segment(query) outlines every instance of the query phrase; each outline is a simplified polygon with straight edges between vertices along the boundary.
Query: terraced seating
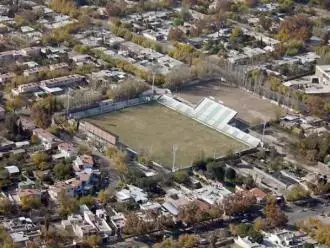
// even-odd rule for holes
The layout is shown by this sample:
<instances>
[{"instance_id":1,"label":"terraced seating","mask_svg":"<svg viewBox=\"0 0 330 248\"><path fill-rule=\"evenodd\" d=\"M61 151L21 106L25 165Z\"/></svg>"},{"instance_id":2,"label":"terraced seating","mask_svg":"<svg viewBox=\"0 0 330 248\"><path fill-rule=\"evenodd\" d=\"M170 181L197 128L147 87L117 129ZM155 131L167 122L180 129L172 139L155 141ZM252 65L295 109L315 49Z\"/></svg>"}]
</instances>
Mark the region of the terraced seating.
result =
<instances>
[{"instance_id":1,"label":"terraced seating","mask_svg":"<svg viewBox=\"0 0 330 248\"><path fill-rule=\"evenodd\" d=\"M173 98L166 95L162 95L162 96L158 98L158 102L163 105L183 114L200 122L222 133L242 142L247 145L251 147L257 147L261 141L259 139L251 135L246 133L239 129L228 124L235 116L237 112L209 98L205 98L194 108Z\"/></svg>"}]
</instances>

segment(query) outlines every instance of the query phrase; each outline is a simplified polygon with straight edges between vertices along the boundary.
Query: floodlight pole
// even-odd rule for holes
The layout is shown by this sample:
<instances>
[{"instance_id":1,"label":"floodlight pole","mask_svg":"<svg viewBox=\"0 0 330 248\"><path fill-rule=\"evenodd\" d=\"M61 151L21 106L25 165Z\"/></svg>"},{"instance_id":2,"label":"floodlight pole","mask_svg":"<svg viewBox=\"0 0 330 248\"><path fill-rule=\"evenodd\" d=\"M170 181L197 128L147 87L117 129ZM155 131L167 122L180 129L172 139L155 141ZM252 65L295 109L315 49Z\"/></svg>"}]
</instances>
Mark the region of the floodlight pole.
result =
<instances>
[{"instance_id":1,"label":"floodlight pole","mask_svg":"<svg viewBox=\"0 0 330 248\"><path fill-rule=\"evenodd\" d=\"M174 144L172 148L173 150L173 159L172 172L175 172L175 166L176 158L176 154L178 147L178 146Z\"/></svg>"}]
</instances>

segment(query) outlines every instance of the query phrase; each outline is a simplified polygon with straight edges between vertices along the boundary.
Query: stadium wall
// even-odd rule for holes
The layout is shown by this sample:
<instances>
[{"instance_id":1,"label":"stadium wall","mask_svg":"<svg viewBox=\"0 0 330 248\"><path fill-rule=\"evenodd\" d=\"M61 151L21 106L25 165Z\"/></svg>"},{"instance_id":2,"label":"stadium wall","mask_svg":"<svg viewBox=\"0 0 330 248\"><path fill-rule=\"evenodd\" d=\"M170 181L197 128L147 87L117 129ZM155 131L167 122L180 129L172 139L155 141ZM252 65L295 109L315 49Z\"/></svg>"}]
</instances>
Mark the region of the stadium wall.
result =
<instances>
[{"instance_id":1,"label":"stadium wall","mask_svg":"<svg viewBox=\"0 0 330 248\"><path fill-rule=\"evenodd\" d=\"M108 113L125 108L142 104L150 102L152 98L148 96L144 97L136 98L125 101L120 101L111 103L104 105L100 105L97 107L90 108L82 110L75 112L69 113L69 118L77 119L81 119L89 117L103 114Z\"/></svg>"},{"instance_id":2,"label":"stadium wall","mask_svg":"<svg viewBox=\"0 0 330 248\"><path fill-rule=\"evenodd\" d=\"M111 145L116 146L118 143L118 139L119 139L117 135L113 134L102 129L94 124L92 124L86 121L83 121L79 123L79 130L86 132L89 137L90 138L94 139L98 139L100 143L106 143L107 145Z\"/></svg>"}]
</instances>

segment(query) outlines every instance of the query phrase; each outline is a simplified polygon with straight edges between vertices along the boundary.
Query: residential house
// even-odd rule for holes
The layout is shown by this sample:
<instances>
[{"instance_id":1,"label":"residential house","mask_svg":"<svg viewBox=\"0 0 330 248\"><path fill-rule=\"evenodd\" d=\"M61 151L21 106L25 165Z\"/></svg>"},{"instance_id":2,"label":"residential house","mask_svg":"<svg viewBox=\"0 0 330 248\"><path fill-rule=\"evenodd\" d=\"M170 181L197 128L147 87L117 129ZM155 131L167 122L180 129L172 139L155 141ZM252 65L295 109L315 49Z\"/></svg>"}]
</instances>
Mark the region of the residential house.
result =
<instances>
[{"instance_id":1,"label":"residential house","mask_svg":"<svg viewBox=\"0 0 330 248\"><path fill-rule=\"evenodd\" d=\"M15 245L15 247L26 247L27 242L34 239L35 238L39 237L41 233L39 226L36 225L30 218L20 217L18 218L14 218L7 221L3 220L2 224L4 227L9 233Z\"/></svg>"},{"instance_id":2,"label":"residential house","mask_svg":"<svg viewBox=\"0 0 330 248\"><path fill-rule=\"evenodd\" d=\"M156 32L152 30L145 30L147 31L143 31L142 34L145 37L151 40L155 41L159 41L164 39L164 35L162 33Z\"/></svg>"},{"instance_id":3,"label":"residential house","mask_svg":"<svg viewBox=\"0 0 330 248\"><path fill-rule=\"evenodd\" d=\"M5 139L1 139L0 142L0 151L2 152L4 152L2 151L7 152L11 150L15 147L15 142Z\"/></svg>"},{"instance_id":4,"label":"residential house","mask_svg":"<svg viewBox=\"0 0 330 248\"><path fill-rule=\"evenodd\" d=\"M26 56L37 57L41 55L41 47L26 47L28 48L21 49L20 52L23 56Z\"/></svg>"},{"instance_id":5,"label":"residential house","mask_svg":"<svg viewBox=\"0 0 330 248\"><path fill-rule=\"evenodd\" d=\"M0 83L3 84L8 82L13 79L16 75L16 74L9 72L7 73L1 74L0 77Z\"/></svg>"},{"instance_id":6,"label":"residential house","mask_svg":"<svg viewBox=\"0 0 330 248\"><path fill-rule=\"evenodd\" d=\"M36 135L41 141L41 142L47 151L48 150L57 147L62 141L58 138L49 132L45 130L40 128L37 128L33 130L33 135Z\"/></svg>"},{"instance_id":7,"label":"residential house","mask_svg":"<svg viewBox=\"0 0 330 248\"><path fill-rule=\"evenodd\" d=\"M61 154L63 154L65 158L70 158L75 156L77 152L73 144L71 143L64 142L57 145L59 146L57 147Z\"/></svg>"},{"instance_id":8,"label":"residential house","mask_svg":"<svg viewBox=\"0 0 330 248\"><path fill-rule=\"evenodd\" d=\"M18 86L17 89L16 91L16 89L12 89L13 94L17 95L23 93L32 93L37 91L41 88L40 87L39 83L32 82L32 83L23 84Z\"/></svg>"},{"instance_id":9,"label":"residential house","mask_svg":"<svg viewBox=\"0 0 330 248\"><path fill-rule=\"evenodd\" d=\"M193 190L192 194L193 194L195 198L203 201L211 205L217 204L221 202L225 197L231 195L232 193L220 184L212 186L210 185L203 187L202 188Z\"/></svg>"},{"instance_id":10,"label":"residential house","mask_svg":"<svg viewBox=\"0 0 330 248\"><path fill-rule=\"evenodd\" d=\"M8 166L4 167L7 171L10 179L18 179L19 175L20 175L20 171L18 167L16 166Z\"/></svg>"},{"instance_id":11,"label":"residential house","mask_svg":"<svg viewBox=\"0 0 330 248\"><path fill-rule=\"evenodd\" d=\"M87 169L85 170L80 172L76 172L76 177L63 181L59 181L57 182L53 185L49 186L49 188L48 192L52 200L57 201L59 196L60 196L61 192L63 192L70 197L86 195L93 192L96 186L97 187L98 186L100 173L98 171L94 170Z\"/></svg>"},{"instance_id":12,"label":"residential house","mask_svg":"<svg viewBox=\"0 0 330 248\"><path fill-rule=\"evenodd\" d=\"M15 50L10 50L12 51L8 51L0 52L0 63L5 63L16 60L20 57L21 57L21 53L20 52Z\"/></svg>"},{"instance_id":13,"label":"residential house","mask_svg":"<svg viewBox=\"0 0 330 248\"><path fill-rule=\"evenodd\" d=\"M91 225L86 221L84 219L82 215L78 214L73 214L75 215L69 215L67 219L68 220L62 220L62 222L61 223L63 228L67 230L72 230L75 235L80 238L89 237L87 236L93 235L97 235L97 231L95 227Z\"/></svg>"},{"instance_id":14,"label":"residential house","mask_svg":"<svg viewBox=\"0 0 330 248\"><path fill-rule=\"evenodd\" d=\"M175 216L177 216L179 214L179 210L175 205L170 202L166 202L162 204L163 209L170 213L171 214Z\"/></svg>"},{"instance_id":15,"label":"residential house","mask_svg":"<svg viewBox=\"0 0 330 248\"><path fill-rule=\"evenodd\" d=\"M317 247L317 242L305 234L306 233L295 231L297 232L285 230L281 230L271 233L263 232L264 238L264 242L263 242L266 246L267 247L286 248L290 248L303 247L305 243L309 243L313 245L313 247Z\"/></svg>"},{"instance_id":16,"label":"residential house","mask_svg":"<svg viewBox=\"0 0 330 248\"><path fill-rule=\"evenodd\" d=\"M36 67L24 70L23 73L23 75L27 77L30 76L35 76L39 74L39 73L46 72L50 69L49 68L48 66L43 66L39 67Z\"/></svg>"},{"instance_id":17,"label":"residential house","mask_svg":"<svg viewBox=\"0 0 330 248\"><path fill-rule=\"evenodd\" d=\"M329 94L330 92L330 65L317 65L315 68L315 74L312 76L306 76L291 80L284 83L283 83L285 86L304 91L307 94L315 94L319 95L322 94Z\"/></svg>"},{"instance_id":18,"label":"residential house","mask_svg":"<svg viewBox=\"0 0 330 248\"><path fill-rule=\"evenodd\" d=\"M80 171L84 169L92 169L94 167L94 163L93 158L91 155L84 154L79 156L74 160L73 165L73 167L75 171Z\"/></svg>"},{"instance_id":19,"label":"residential house","mask_svg":"<svg viewBox=\"0 0 330 248\"><path fill-rule=\"evenodd\" d=\"M26 116L20 116L18 122L21 122L22 127L24 131L32 132L35 128L36 130L36 126L35 124L31 118Z\"/></svg>"},{"instance_id":20,"label":"residential house","mask_svg":"<svg viewBox=\"0 0 330 248\"><path fill-rule=\"evenodd\" d=\"M62 226L66 229L70 227L73 231L75 235L81 238L84 238L90 235L95 235L93 234L99 235L105 242L112 233L112 229L107 222L107 215L103 209L98 209L94 215L85 204L80 207L80 214L72 215L68 216L67 220L62 221Z\"/></svg>"},{"instance_id":21,"label":"residential house","mask_svg":"<svg viewBox=\"0 0 330 248\"><path fill-rule=\"evenodd\" d=\"M157 202L145 202L147 203L140 204L140 209L144 211L148 211L157 212L163 207Z\"/></svg>"},{"instance_id":22,"label":"residential house","mask_svg":"<svg viewBox=\"0 0 330 248\"><path fill-rule=\"evenodd\" d=\"M249 240L249 237L241 238L239 235L238 237L234 239L235 244L240 247L243 248L265 248L268 246L261 245L263 244L253 243L253 242Z\"/></svg>"},{"instance_id":23,"label":"residential house","mask_svg":"<svg viewBox=\"0 0 330 248\"><path fill-rule=\"evenodd\" d=\"M21 26L21 32L24 33L29 33L34 31L35 29L31 27L27 26Z\"/></svg>"},{"instance_id":24,"label":"residential house","mask_svg":"<svg viewBox=\"0 0 330 248\"><path fill-rule=\"evenodd\" d=\"M35 188L35 182L27 178L27 180L26 181L22 181L18 183L18 187L19 191L21 189L31 189Z\"/></svg>"},{"instance_id":25,"label":"residential house","mask_svg":"<svg viewBox=\"0 0 330 248\"><path fill-rule=\"evenodd\" d=\"M77 63L85 62L91 60L91 56L86 54L81 54L79 55L72 56L70 59L74 62Z\"/></svg>"},{"instance_id":26,"label":"residential house","mask_svg":"<svg viewBox=\"0 0 330 248\"><path fill-rule=\"evenodd\" d=\"M168 190L165 196L165 201L163 205L164 208L168 211L174 215L179 209L184 207L192 203L192 199L191 199L185 195L182 191L172 188Z\"/></svg>"},{"instance_id":27,"label":"residential house","mask_svg":"<svg viewBox=\"0 0 330 248\"><path fill-rule=\"evenodd\" d=\"M76 176L77 187L75 190L76 195L85 195L93 193L99 186L100 180L100 171L87 168L83 170L78 172L75 172Z\"/></svg>"},{"instance_id":28,"label":"residential house","mask_svg":"<svg viewBox=\"0 0 330 248\"><path fill-rule=\"evenodd\" d=\"M69 68L69 65L66 63L56 63L58 64L53 64L49 65L49 67L50 71L54 71L65 70Z\"/></svg>"},{"instance_id":29,"label":"residential house","mask_svg":"<svg viewBox=\"0 0 330 248\"><path fill-rule=\"evenodd\" d=\"M30 141L26 140L25 141L15 142L15 147L19 149L23 148L31 146L30 145Z\"/></svg>"},{"instance_id":30,"label":"residential house","mask_svg":"<svg viewBox=\"0 0 330 248\"><path fill-rule=\"evenodd\" d=\"M57 201L61 193L63 193L67 195L69 197L74 197L75 193L74 191L74 187L69 183L68 183L65 181L59 181L54 184L55 185L50 185L48 191L50 197L53 201Z\"/></svg>"},{"instance_id":31,"label":"residential house","mask_svg":"<svg viewBox=\"0 0 330 248\"><path fill-rule=\"evenodd\" d=\"M73 85L81 83L84 81L85 77L77 74L74 74L72 75L61 77L45 80L39 82L40 86L45 87L51 88L54 87L69 87Z\"/></svg>"},{"instance_id":32,"label":"residential house","mask_svg":"<svg viewBox=\"0 0 330 248\"><path fill-rule=\"evenodd\" d=\"M37 199L41 200L42 192L38 189L19 189L17 193L19 202L20 201L21 203L23 199Z\"/></svg>"},{"instance_id":33,"label":"residential house","mask_svg":"<svg viewBox=\"0 0 330 248\"><path fill-rule=\"evenodd\" d=\"M97 209L95 214L94 214L90 211L86 205L82 205L81 207L81 211L83 214L85 220L97 230L98 235L100 235L103 240L105 240L112 234L112 230L108 223L107 222L107 215L105 210L103 209Z\"/></svg>"},{"instance_id":34,"label":"residential house","mask_svg":"<svg viewBox=\"0 0 330 248\"><path fill-rule=\"evenodd\" d=\"M124 188L116 193L116 197L118 202L126 202L132 199L136 202L142 203L146 203L148 200L147 192L146 194L143 189L137 187L132 185L127 185L127 189Z\"/></svg>"},{"instance_id":35,"label":"residential house","mask_svg":"<svg viewBox=\"0 0 330 248\"><path fill-rule=\"evenodd\" d=\"M110 220L113 225L114 226L118 229L120 229L124 228L126 222L126 218L125 218L124 214L120 213L116 213L116 214L110 217Z\"/></svg>"},{"instance_id":36,"label":"residential house","mask_svg":"<svg viewBox=\"0 0 330 248\"><path fill-rule=\"evenodd\" d=\"M249 190L247 190L241 187L236 185L235 190L236 193L240 193L244 195L251 196L255 197L258 203L264 203L266 199L267 195L266 193L259 188L253 188Z\"/></svg>"},{"instance_id":37,"label":"residential house","mask_svg":"<svg viewBox=\"0 0 330 248\"><path fill-rule=\"evenodd\" d=\"M262 203L265 202L267 195L266 193L259 188L251 188L253 189L249 190L249 194L250 194L255 197L258 203Z\"/></svg>"}]
</instances>

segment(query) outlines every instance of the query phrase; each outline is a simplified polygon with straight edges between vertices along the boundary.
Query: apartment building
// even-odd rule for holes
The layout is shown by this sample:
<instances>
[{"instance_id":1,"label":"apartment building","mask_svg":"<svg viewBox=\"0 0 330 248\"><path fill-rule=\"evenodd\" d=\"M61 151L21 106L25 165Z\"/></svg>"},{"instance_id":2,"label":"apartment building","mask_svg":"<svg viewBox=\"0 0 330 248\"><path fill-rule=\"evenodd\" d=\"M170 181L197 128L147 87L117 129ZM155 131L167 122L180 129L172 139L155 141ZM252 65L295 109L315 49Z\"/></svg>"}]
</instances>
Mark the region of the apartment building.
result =
<instances>
[{"instance_id":1,"label":"apartment building","mask_svg":"<svg viewBox=\"0 0 330 248\"><path fill-rule=\"evenodd\" d=\"M13 90L14 95L16 92L16 94L19 93L17 94L24 93L32 93L38 91L40 88L39 83L26 83L28 84L23 84L18 86L17 89L18 90L14 92L14 88Z\"/></svg>"},{"instance_id":2,"label":"apartment building","mask_svg":"<svg viewBox=\"0 0 330 248\"><path fill-rule=\"evenodd\" d=\"M45 130L40 128L37 128L33 130L33 134L37 136L41 141L41 142L47 150L50 149L57 147L57 145L61 143L62 141L58 138L52 134Z\"/></svg>"},{"instance_id":3,"label":"apartment building","mask_svg":"<svg viewBox=\"0 0 330 248\"><path fill-rule=\"evenodd\" d=\"M39 82L41 87L50 87L48 88L57 87L67 87L80 83L84 81L85 77L77 74L73 74L75 75L72 75L61 77L45 80Z\"/></svg>"}]
</instances>

